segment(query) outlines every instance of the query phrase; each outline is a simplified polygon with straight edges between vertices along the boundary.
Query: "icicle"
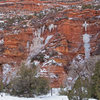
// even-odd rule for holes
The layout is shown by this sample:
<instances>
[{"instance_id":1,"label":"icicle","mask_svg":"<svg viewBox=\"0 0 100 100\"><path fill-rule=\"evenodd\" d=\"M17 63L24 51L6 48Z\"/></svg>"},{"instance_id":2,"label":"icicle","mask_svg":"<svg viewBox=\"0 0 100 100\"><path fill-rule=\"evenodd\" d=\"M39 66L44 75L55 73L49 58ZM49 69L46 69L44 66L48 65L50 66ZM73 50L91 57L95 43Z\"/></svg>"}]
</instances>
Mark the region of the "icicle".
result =
<instances>
[{"instance_id":1,"label":"icicle","mask_svg":"<svg viewBox=\"0 0 100 100\"><path fill-rule=\"evenodd\" d=\"M88 59L90 56L90 49L91 51L90 46L90 35L86 33L86 34L83 35L83 39L85 51L85 59Z\"/></svg>"},{"instance_id":2,"label":"icicle","mask_svg":"<svg viewBox=\"0 0 100 100\"><path fill-rule=\"evenodd\" d=\"M53 36L54 35L51 35L47 36L47 37L45 41L45 46Z\"/></svg>"},{"instance_id":3,"label":"icicle","mask_svg":"<svg viewBox=\"0 0 100 100\"><path fill-rule=\"evenodd\" d=\"M85 22L83 25L83 26L85 29L85 31L87 31L87 27L88 25L86 21Z\"/></svg>"},{"instance_id":4,"label":"icicle","mask_svg":"<svg viewBox=\"0 0 100 100\"><path fill-rule=\"evenodd\" d=\"M48 28L50 32L55 28L58 27L56 25L52 24L50 24Z\"/></svg>"}]
</instances>

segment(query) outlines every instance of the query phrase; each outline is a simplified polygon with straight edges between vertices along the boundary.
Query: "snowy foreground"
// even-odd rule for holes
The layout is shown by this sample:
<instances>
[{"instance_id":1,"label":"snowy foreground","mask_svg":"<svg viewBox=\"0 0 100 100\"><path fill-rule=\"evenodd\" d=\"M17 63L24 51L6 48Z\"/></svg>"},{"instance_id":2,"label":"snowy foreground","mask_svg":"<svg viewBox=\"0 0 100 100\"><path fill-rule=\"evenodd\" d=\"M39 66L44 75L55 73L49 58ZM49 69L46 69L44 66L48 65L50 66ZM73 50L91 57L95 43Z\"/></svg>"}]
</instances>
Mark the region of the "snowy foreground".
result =
<instances>
[{"instance_id":1,"label":"snowy foreground","mask_svg":"<svg viewBox=\"0 0 100 100\"><path fill-rule=\"evenodd\" d=\"M59 91L58 93L59 89L55 89L54 88L53 93L52 97L50 93L49 93L46 95L41 96L33 98L28 98L20 97L10 96L9 94L1 93L0 94L0 100L68 100L68 97L66 96L59 96ZM88 99L91 100L96 100L94 99Z\"/></svg>"},{"instance_id":2,"label":"snowy foreground","mask_svg":"<svg viewBox=\"0 0 100 100\"><path fill-rule=\"evenodd\" d=\"M30 98L18 97L10 96L9 94L1 93L0 96L0 100L68 100L68 97L66 96L59 96L59 89L53 89L52 91L52 95L51 97L51 93L49 93L46 95L39 96L34 98Z\"/></svg>"},{"instance_id":3,"label":"snowy foreground","mask_svg":"<svg viewBox=\"0 0 100 100\"><path fill-rule=\"evenodd\" d=\"M69 99L65 96L52 96L40 98L39 97L35 98L23 98L15 97L7 95L4 95L2 98L0 95L0 100L67 100Z\"/></svg>"},{"instance_id":4,"label":"snowy foreground","mask_svg":"<svg viewBox=\"0 0 100 100\"><path fill-rule=\"evenodd\" d=\"M68 100L67 96L50 96L46 97L48 96L43 97L29 98L23 98L15 97L5 94L2 95L4 96L0 96L0 100ZM96 100L94 99L88 99L91 100Z\"/></svg>"}]
</instances>

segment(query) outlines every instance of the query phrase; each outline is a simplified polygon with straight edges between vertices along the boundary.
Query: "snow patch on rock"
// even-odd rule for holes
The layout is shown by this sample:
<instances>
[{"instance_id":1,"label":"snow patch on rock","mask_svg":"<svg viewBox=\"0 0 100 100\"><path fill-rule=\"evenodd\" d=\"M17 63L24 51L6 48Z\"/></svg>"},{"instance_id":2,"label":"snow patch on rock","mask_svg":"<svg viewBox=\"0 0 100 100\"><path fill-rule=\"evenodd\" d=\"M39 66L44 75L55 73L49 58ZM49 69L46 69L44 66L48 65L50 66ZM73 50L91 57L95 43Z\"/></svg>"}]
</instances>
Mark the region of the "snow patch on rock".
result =
<instances>
[{"instance_id":1,"label":"snow patch on rock","mask_svg":"<svg viewBox=\"0 0 100 100\"><path fill-rule=\"evenodd\" d=\"M34 61L34 63L37 67L40 63L39 61Z\"/></svg>"},{"instance_id":2,"label":"snow patch on rock","mask_svg":"<svg viewBox=\"0 0 100 100\"><path fill-rule=\"evenodd\" d=\"M47 36L47 37L45 41L45 46L53 36L54 35L51 35Z\"/></svg>"},{"instance_id":3,"label":"snow patch on rock","mask_svg":"<svg viewBox=\"0 0 100 100\"><path fill-rule=\"evenodd\" d=\"M4 44L4 39L1 39L0 42L1 45Z\"/></svg>"},{"instance_id":4,"label":"snow patch on rock","mask_svg":"<svg viewBox=\"0 0 100 100\"><path fill-rule=\"evenodd\" d=\"M7 82L7 85L10 81L10 78L8 78L8 75L11 71L11 66L8 64L4 64L3 67L3 82Z\"/></svg>"},{"instance_id":5,"label":"snow patch on rock","mask_svg":"<svg viewBox=\"0 0 100 100\"><path fill-rule=\"evenodd\" d=\"M14 67L13 69L12 66L8 64L3 64L3 80L2 81L7 84L9 84L10 80L16 76L17 71Z\"/></svg>"},{"instance_id":6,"label":"snow patch on rock","mask_svg":"<svg viewBox=\"0 0 100 100\"><path fill-rule=\"evenodd\" d=\"M50 24L48 27L48 28L50 32L56 28L57 26L53 24Z\"/></svg>"}]
</instances>

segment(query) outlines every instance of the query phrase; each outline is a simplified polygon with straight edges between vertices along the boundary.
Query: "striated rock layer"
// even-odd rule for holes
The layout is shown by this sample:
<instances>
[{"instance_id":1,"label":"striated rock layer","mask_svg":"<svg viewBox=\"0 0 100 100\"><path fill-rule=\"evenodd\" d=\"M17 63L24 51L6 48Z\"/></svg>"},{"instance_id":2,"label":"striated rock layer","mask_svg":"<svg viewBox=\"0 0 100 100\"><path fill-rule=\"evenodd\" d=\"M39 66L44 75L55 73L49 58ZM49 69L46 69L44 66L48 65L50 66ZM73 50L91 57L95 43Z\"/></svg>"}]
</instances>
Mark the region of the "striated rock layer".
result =
<instances>
[{"instance_id":1,"label":"striated rock layer","mask_svg":"<svg viewBox=\"0 0 100 100\"><path fill-rule=\"evenodd\" d=\"M27 65L33 63L38 66L38 75L48 77L51 81L51 87L60 87L61 85L65 85L66 80L69 76L68 77L68 73L70 69L69 67L74 58L81 54L83 61L86 57L84 56L86 56L85 52L87 52L86 49L85 43L86 43L90 44L87 50L89 49L90 50L89 55L91 56L100 54L99 50L100 46L99 44L100 40L100 11L92 10L88 9L81 11L77 9L73 9L67 10L67 8L62 8L63 4L59 6L56 7L55 4L47 5L47 2L44 2L35 0L20 2L19 0L15 2L12 0L13 1L2 2L1 6L0 4L0 9L4 9L3 13L7 13L7 15L0 14L0 18L1 22L0 23L3 27L1 27L0 32L0 71L2 72L4 65L7 64L13 67L19 66L22 61L26 61ZM84 34L89 34L89 42L85 42L83 41L88 39L86 35ZM84 35L86 36L86 39L83 39ZM44 10L48 8L47 12ZM17 11L15 8L18 7ZM9 11L10 8L12 10L11 11ZM7 12L6 9L8 9L8 10ZM7 3L10 2L10 4Z\"/></svg>"}]
</instances>

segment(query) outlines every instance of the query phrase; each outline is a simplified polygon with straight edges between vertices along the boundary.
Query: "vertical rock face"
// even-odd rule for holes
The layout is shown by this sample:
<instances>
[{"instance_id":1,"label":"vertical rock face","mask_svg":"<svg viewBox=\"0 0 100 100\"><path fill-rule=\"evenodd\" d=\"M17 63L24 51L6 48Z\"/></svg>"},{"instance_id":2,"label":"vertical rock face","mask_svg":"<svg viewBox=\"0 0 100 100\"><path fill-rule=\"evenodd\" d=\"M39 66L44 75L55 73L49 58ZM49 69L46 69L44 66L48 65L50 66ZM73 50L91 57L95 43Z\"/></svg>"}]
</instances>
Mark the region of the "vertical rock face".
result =
<instances>
[{"instance_id":1,"label":"vertical rock face","mask_svg":"<svg viewBox=\"0 0 100 100\"><path fill-rule=\"evenodd\" d=\"M62 3L64 4L58 3L57 4L53 3L49 4L49 2L33 0L29 1L25 0L22 2L20 1L10 0L8 1L2 2L0 5L0 12L3 8L4 9L1 13L0 18L0 30L0 72L2 72L2 67L6 64L7 64L13 67L18 67L23 60L29 65L33 63L38 66L38 76L43 76L48 77L51 81L51 87L60 87L61 85L65 85L66 78L69 77L68 74L70 68L69 67L70 64L75 61L82 63L84 58L88 58L91 56L100 54L99 50L100 46L99 44L100 34L100 11L92 10L84 10L82 11L75 9L66 10L68 6L68 4Z\"/></svg>"}]
</instances>

